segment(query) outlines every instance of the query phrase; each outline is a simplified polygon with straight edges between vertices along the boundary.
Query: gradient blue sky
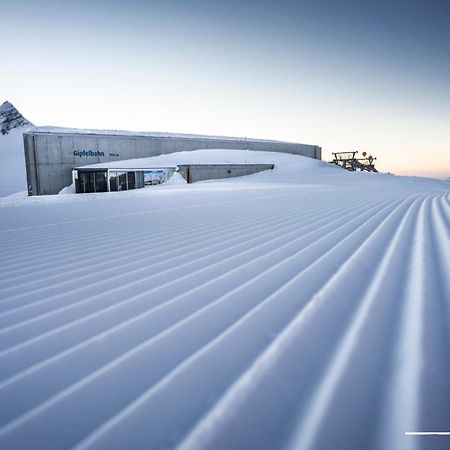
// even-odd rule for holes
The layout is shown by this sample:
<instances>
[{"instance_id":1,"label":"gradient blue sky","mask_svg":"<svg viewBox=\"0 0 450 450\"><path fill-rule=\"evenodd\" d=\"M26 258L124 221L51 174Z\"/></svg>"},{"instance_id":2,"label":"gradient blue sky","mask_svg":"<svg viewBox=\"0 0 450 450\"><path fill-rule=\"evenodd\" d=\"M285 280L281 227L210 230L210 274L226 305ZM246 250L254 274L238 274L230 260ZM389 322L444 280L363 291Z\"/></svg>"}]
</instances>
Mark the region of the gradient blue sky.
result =
<instances>
[{"instance_id":1,"label":"gradient blue sky","mask_svg":"<svg viewBox=\"0 0 450 450\"><path fill-rule=\"evenodd\" d=\"M2 43L0 74L1 101L9 100L30 120L38 125L197 133L256 137L310 143L322 146L326 159L332 151L357 149L377 155L379 168L385 171L442 177L450 175L450 1L285 1L182 1L48 0L15 2L0 0Z\"/></svg>"}]
</instances>

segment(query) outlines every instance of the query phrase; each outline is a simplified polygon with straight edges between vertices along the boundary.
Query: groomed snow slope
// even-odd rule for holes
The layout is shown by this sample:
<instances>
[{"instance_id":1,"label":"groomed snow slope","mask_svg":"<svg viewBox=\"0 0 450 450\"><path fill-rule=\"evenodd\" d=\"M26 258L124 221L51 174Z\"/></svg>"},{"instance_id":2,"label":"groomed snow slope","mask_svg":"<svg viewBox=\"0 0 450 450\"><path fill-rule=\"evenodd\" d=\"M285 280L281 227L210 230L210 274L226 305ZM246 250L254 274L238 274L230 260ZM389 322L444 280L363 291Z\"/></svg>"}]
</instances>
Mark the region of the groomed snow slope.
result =
<instances>
[{"instance_id":1,"label":"groomed snow slope","mask_svg":"<svg viewBox=\"0 0 450 450\"><path fill-rule=\"evenodd\" d=\"M1 199L0 362L0 448L9 449L160 449L164 448L199 449L449 449L450 436L405 437L405 431L450 431L450 184L434 180L349 172L298 156L284 155L273 171L217 182L167 186L120 193Z\"/></svg>"}]
</instances>

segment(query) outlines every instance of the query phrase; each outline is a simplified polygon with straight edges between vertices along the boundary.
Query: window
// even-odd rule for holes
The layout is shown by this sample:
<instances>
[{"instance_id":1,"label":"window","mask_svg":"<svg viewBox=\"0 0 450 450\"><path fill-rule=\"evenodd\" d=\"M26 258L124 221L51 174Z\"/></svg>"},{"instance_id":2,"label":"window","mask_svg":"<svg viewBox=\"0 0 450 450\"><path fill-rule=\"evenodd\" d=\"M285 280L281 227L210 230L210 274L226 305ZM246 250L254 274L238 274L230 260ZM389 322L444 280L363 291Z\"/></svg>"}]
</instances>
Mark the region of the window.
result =
<instances>
[{"instance_id":1,"label":"window","mask_svg":"<svg viewBox=\"0 0 450 450\"><path fill-rule=\"evenodd\" d=\"M144 186L144 173L141 171L137 171L136 174L136 189L143 188Z\"/></svg>"},{"instance_id":2,"label":"window","mask_svg":"<svg viewBox=\"0 0 450 450\"><path fill-rule=\"evenodd\" d=\"M118 191L118 181L117 172L113 171L110 171L110 191Z\"/></svg>"},{"instance_id":3,"label":"window","mask_svg":"<svg viewBox=\"0 0 450 450\"><path fill-rule=\"evenodd\" d=\"M118 174L118 190L121 191L127 190L127 172L117 172Z\"/></svg>"},{"instance_id":4,"label":"window","mask_svg":"<svg viewBox=\"0 0 450 450\"><path fill-rule=\"evenodd\" d=\"M107 187L106 172L95 172L95 192L105 192L107 191Z\"/></svg>"},{"instance_id":5,"label":"window","mask_svg":"<svg viewBox=\"0 0 450 450\"><path fill-rule=\"evenodd\" d=\"M84 193L84 188L83 179L81 178L81 174L78 172L77 172L75 180L75 187L76 193Z\"/></svg>"},{"instance_id":6,"label":"window","mask_svg":"<svg viewBox=\"0 0 450 450\"><path fill-rule=\"evenodd\" d=\"M95 187L94 172L82 172L81 175L82 178L84 183L84 192L87 193L91 193L95 192Z\"/></svg>"},{"instance_id":7,"label":"window","mask_svg":"<svg viewBox=\"0 0 450 450\"><path fill-rule=\"evenodd\" d=\"M127 173L128 177L128 189L135 189L136 187L136 181L135 172L133 171L134 172L129 172Z\"/></svg>"}]
</instances>

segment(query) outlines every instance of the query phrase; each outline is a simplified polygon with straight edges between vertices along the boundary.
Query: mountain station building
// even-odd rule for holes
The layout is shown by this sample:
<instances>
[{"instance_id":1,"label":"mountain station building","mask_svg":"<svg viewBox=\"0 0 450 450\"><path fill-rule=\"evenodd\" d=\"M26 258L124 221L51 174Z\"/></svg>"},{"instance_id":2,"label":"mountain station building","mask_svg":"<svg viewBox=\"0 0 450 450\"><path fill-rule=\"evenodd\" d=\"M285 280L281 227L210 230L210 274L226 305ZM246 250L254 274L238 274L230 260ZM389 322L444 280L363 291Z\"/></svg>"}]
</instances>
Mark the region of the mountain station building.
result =
<instances>
[{"instance_id":1,"label":"mountain station building","mask_svg":"<svg viewBox=\"0 0 450 450\"><path fill-rule=\"evenodd\" d=\"M79 192L101 192L110 190L131 189L145 186L144 172L161 168L146 167L122 168L120 161L140 158L144 158L171 153L204 149L225 149L248 150L291 153L321 160L321 148L315 145L310 145L269 140L212 136L147 132L135 132L69 129L49 127L37 127L23 134L28 188L30 195L41 195L56 194L74 181L77 175ZM216 167L197 165L199 167L178 168L188 182L217 178L225 178L257 172L268 168L248 167ZM101 170L90 170L85 167L93 164L100 165L107 163L116 163L116 167L105 167Z\"/></svg>"}]
</instances>

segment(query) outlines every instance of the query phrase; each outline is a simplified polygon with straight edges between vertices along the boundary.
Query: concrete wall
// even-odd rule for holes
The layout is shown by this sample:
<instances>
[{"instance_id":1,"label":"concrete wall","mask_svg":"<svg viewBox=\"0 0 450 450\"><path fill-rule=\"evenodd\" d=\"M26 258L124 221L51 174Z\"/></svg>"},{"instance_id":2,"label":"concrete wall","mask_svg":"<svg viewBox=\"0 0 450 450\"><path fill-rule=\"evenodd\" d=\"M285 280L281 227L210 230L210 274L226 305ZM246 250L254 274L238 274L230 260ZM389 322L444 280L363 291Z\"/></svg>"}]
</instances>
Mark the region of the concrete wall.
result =
<instances>
[{"instance_id":1,"label":"concrete wall","mask_svg":"<svg viewBox=\"0 0 450 450\"><path fill-rule=\"evenodd\" d=\"M197 137L162 137L134 135L93 134L44 132L37 130L24 133L24 145L28 185L31 185L32 195L55 194L72 183L72 169L83 165L137 158L147 157L183 151L188 151L202 149L236 149L281 152L297 154L321 160L321 147L310 145L266 141Z\"/></svg>"},{"instance_id":2,"label":"concrete wall","mask_svg":"<svg viewBox=\"0 0 450 450\"><path fill-rule=\"evenodd\" d=\"M274 164L207 164L203 165L194 164L190 165L178 165L181 175L190 183L200 181L238 177L261 172L266 170L270 170L274 168Z\"/></svg>"}]
</instances>

